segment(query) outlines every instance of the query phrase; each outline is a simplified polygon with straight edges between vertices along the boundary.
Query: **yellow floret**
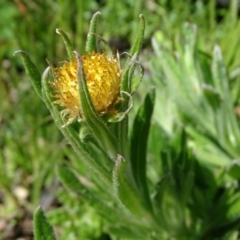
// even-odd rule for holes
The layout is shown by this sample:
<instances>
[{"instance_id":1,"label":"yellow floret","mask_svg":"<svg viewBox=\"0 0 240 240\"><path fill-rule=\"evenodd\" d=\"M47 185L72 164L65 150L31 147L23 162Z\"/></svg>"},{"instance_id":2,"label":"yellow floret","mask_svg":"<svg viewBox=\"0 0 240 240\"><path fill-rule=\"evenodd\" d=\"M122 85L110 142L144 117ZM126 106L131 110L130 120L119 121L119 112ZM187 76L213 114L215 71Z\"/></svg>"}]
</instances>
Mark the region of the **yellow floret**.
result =
<instances>
[{"instance_id":1,"label":"yellow floret","mask_svg":"<svg viewBox=\"0 0 240 240\"><path fill-rule=\"evenodd\" d=\"M93 53L82 56L83 67L88 89L91 99L96 111L101 115L113 110L115 102L118 100L120 88L120 78L121 72L118 58L109 57L105 54ZM63 116L67 116L70 122L77 117L81 118L82 112L80 102L78 85L77 74L77 61L78 60L74 59L70 61L63 63L62 67L54 68L53 70L54 76L54 80L51 84L56 92L54 96L57 100L53 102L65 108L62 112Z\"/></svg>"}]
</instances>

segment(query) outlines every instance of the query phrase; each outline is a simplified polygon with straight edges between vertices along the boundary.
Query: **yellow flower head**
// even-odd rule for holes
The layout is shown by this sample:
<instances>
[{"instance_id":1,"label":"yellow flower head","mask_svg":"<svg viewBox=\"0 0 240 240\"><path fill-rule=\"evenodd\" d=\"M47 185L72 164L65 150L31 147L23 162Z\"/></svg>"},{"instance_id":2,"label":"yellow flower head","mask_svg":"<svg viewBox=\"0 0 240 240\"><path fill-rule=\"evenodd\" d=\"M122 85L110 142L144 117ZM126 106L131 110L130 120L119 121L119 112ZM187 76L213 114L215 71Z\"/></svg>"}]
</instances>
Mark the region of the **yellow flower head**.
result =
<instances>
[{"instance_id":1,"label":"yellow flower head","mask_svg":"<svg viewBox=\"0 0 240 240\"><path fill-rule=\"evenodd\" d=\"M121 73L120 66L118 58L109 57L105 54L95 53L84 55L82 57L83 68L89 93L93 104L97 112L102 115L110 111L113 111L115 103L116 103L119 97L120 87L120 77ZM80 102L78 82L77 75L77 62L76 58L68 62L64 62L62 66L57 68L53 69L54 76L54 80L51 84L55 90L56 94L53 96L57 99L54 103L58 104L66 109L61 112L64 116L68 115L70 122L77 117L82 117L82 112Z\"/></svg>"}]
</instances>

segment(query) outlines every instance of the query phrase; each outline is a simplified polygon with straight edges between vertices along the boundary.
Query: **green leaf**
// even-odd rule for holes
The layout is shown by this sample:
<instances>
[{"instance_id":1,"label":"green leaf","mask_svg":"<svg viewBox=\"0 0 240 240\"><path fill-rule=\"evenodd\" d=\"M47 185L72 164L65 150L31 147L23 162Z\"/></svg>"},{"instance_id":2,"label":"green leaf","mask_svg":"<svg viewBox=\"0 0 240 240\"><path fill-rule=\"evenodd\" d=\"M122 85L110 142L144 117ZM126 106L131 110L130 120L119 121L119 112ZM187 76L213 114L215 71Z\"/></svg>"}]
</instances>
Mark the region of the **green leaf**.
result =
<instances>
[{"instance_id":1,"label":"green leaf","mask_svg":"<svg viewBox=\"0 0 240 240\"><path fill-rule=\"evenodd\" d=\"M133 99L132 95L126 92L121 92L122 96L126 96L128 99L129 104L128 108L124 111L117 111L117 113L113 114L115 115L109 114L104 116L104 120L105 119L109 122L119 122L123 120L123 119L127 117L128 114L131 110L133 106ZM122 101L125 101L125 99L122 99Z\"/></svg>"},{"instance_id":2,"label":"green leaf","mask_svg":"<svg viewBox=\"0 0 240 240\"><path fill-rule=\"evenodd\" d=\"M144 35L145 29L145 22L144 17L141 13L139 16L139 19L140 17L139 24L137 34L135 38L135 39L130 51L130 55L132 55L133 56L136 52L137 54L136 60L138 60L140 52L142 47Z\"/></svg>"},{"instance_id":3,"label":"green leaf","mask_svg":"<svg viewBox=\"0 0 240 240\"><path fill-rule=\"evenodd\" d=\"M219 109L222 101L221 102L221 98L219 92L214 88L210 85L206 84L203 84L202 87L204 95L208 101L212 106L215 109Z\"/></svg>"},{"instance_id":4,"label":"green leaf","mask_svg":"<svg viewBox=\"0 0 240 240\"><path fill-rule=\"evenodd\" d=\"M145 27L145 21L143 16L142 14L138 17L140 17L139 25L136 37L134 42L130 51L130 56L132 56L131 58L126 61L121 78L121 92L126 92L130 93L132 88L134 92L134 87L137 87L138 85L141 81L142 76L139 78L137 82L136 81L132 83L132 78L135 70L136 64L140 64L137 62L142 47L144 35ZM119 148L122 154L126 155L128 129L128 118L127 116L120 122L119 122L117 130L117 136L119 143ZM124 101L122 101L121 111L126 111L127 108L128 110L129 100L122 93L121 96L123 100L124 98Z\"/></svg>"},{"instance_id":5,"label":"green leaf","mask_svg":"<svg viewBox=\"0 0 240 240\"><path fill-rule=\"evenodd\" d=\"M90 22L89 32L88 33L86 45L86 52L88 53L97 52L97 41L95 33L96 33L97 21L98 17L102 14L100 12L96 12L93 16Z\"/></svg>"},{"instance_id":6,"label":"green leaf","mask_svg":"<svg viewBox=\"0 0 240 240\"><path fill-rule=\"evenodd\" d=\"M156 207L157 214L162 214L161 207L162 209L162 205L164 194L169 186L170 184L171 177L172 177L170 173L167 173L166 175L162 177L158 183L156 184L155 191L153 195L153 202L155 209Z\"/></svg>"},{"instance_id":7,"label":"green leaf","mask_svg":"<svg viewBox=\"0 0 240 240\"><path fill-rule=\"evenodd\" d=\"M37 240L56 240L56 238L52 227L48 221L48 220L45 215L41 207L38 207L35 212L34 215L34 239Z\"/></svg>"},{"instance_id":8,"label":"green leaf","mask_svg":"<svg viewBox=\"0 0 240 240\"><path fill-rule=\"evenodd\" d=\"M180 116L188 120L187 124L191 124L192 121L196 123L207 132L212 135L214 134L214 128L210 120L206 121L207 116L210 118L208 114L205 115L201 114L202 110L206 110L210 112L209 107L210 107L202 97L202 89L201 78L200 78L196 67L199 63L196 59L194 45L195 39L195 29L191 27L188 27L187 32L194 31L190 34L193 36L189 36L185 39L190 41L188 46L188 42L185 42L184 49L181 45L177 58L172 51L172 53L167 52L153 37L153 47L158 57L159 63L162 67L161 68L163 73L162 77L166 83L166 85L168 92L167 96L171 96L169 97L172 98Z\"/></svg>"},{"instance_id":9,"label":"green leaf","mask_svg":"<svg viewBox=\"0 0 240 240\"><path fill-rule=\"evenodd\" d=\"M238 49L240 38L239 34L240 28L240 21L237 21L235 25L232 28L228 29L228 33L225 38L222 39L221 44L222 51L224 54L224 59L227 66L231 69L232 66L235 66L236 63L235 62L239 55L239 49ZM229 25L230 21L228 20L227 20ZM232 25L232 22L231 23Z\"/></svg>"},{"instance_id":10,"label":"green leaf","mask_svg":"<svg viewBox=\"0 0 240 240\"><path fill-rule=\"evenodd\" d=\"M219 46L215 46L213 54L212 69L214 84L217 89L222 95L223 98L229 100L230 98L229 86L228 79L227 71L222 55L221 50Z\"/></svg>"},{"instance_id":11,"label":"green leaf","mask_svg":"<svg viewBox=\"0 0 240 240\"><path fill-rule=\"evenodd\" d=\"M131 80L130 90L132 95L134 94L137 89L140 85L141 84L144 73L144 69L141 65L140 67L140 76L136 77L135 78Z\"/></svg>"},{"instance_id":12,"label":"green leaf","mask_svg":"<svg viewBox=\"0 0 240 240\"><path fill-rule=\"evenodd\" d=\"M142 14L138 17L140 17L138 29L137 34L135 38L134 42L130 51L130 54L131 58L126 61L122 75L121 80L121 90L123 91L130 92L129 90L131 83L131 81L133 74L134 73L137 61L139 58L140 50L141 52L144 37L145 25L145 21L143 16Z\"/></svg>"},{"instance_id":13,"label":"green leaf","mask_svg":"<svg viewBox=\"0 0 240 240\"><path fill-rule=\"evenodd\" d=\"M69 190L76 194L78 194L83 190L85 189L82 185L79 180L76 176L71 170L66 167L58 166L57 169L57 174L64 186Z\"/></svg>"},{"instance_id":14,"label":"green leaf","mask_svg":"<svg viewBox=\"0 0 240 240\"><path fill-rule=\"evenodd\" d=\"M18 54L20 55L23 61L26 72L31 81L32 84L35 90L39 96L41 99L42 97L42 92L41 79L41 75L39 71L35 65L31 60L28 54L25 52L21 50L14 52L14 56Z\"/></svg>"},{"instance_id":15,"label":"green leaf","mask_svg":"<svg viewBox=\"0 0 240 240\"><path fill-rule=\"evenodd\" d=\"M137 64L140 64L137 62L139 58L140 52L142 48L144 36L145 26L145 21L143 16L142 14L138 17L140 17L139 26L138 30L137 35L130 51L130 55L133 56L135 55L132 66L131 67L129 70L128 75L128 88L132 87L131 86L132 80L136 67ZM141 69L141 73L143 76L143 69ZM131 88L130 90L132 90Z\"/></svg>"},{"instance_id":16,"label":"green leaf","mask_svg":"<svg viewBox=\"0 0 240 240\"><path fill-rule=\"evenodd\" d=\"M130 138L131 149L130 156L133 175L140 191L147 207L152 210L149 194L147 185L146 170L146 158L147 144L149 131L151 124L151 117L153 112L155 97L155 90L153 87L146 96L144 101L137 114L134 121Z\"/></svg>"},{"instance_id":17,"label":"green leaf","mask_svg":"<svg viewBox=\"0 0 240 240\"><path fill-rule=\"evenodd\" d=\"M83 67L82 62L80 55L76 52L75 53L77 58L78 66L78 71L77 69L78 76L79 90L80 100L82 108L84 119L89 126L99 143L113 161L116 159L117 155L118 152L117 147L118 146L116 137L115 137L107 126L105 122L99 117L93 105L87 86L85 76L83 71Z\"/></svg>"},{"instance_id":18,"label":"green leaf","mask_svg":"<svg viewBox=\"0 0 240 240\"><path fill-rule=\"evenodd\" d=\"M121 96L122 100L121 102L120 111L125 112L126 112L129 107L129 98L128 98L125 96L127 95L122 93L127 92L129 93L131 89L130 90L131 84L131 79L129 79L130 75L129 74L131 67L136 64L136 60L137 52L126 65L125 63L125 65L121 78ZM128 116L125 116L122 121L119 122L117 126L117 136L119 143L119 149L121 153L121 154L125 156L127 151L127 147L128 129Z\"/></svg>"},{"instance_id":19,"label":"green leaf","mask_svg":"<svg viewBox=\"0 0 240 240\"><path fill-rule=\"evenodd\" d=\"M224 142L221 144L224 144L226 149L236 158L238 158L239 154L240 134L238 122L234 109L233 102L232 104L229 83L229 79L227 71L220 48L217 46L215 46L213 55L212 68L213 78L215 86L221 95L222 101L222 110L219 114L218 120L222 122L218 130L218 136L220 129L224 135Z\"/></svg>"},{"instance_id":20,"label":"green leaf","mask_svg":"<svg viewBox=\"0 0 240 240\"><path fill-rule=\"evenodd\" d=\"M74 50L72 45L68 37L63 30L59 29L56 29L56 33L60 34L64 42L65 46L67 50L68 55L70 59L73 59L75 56L73 52Z\"/></svg>"},{"instance_id":21,"label":"green leaf","mask_svg":"<svg viewBox=\"0 0 240 240\"><path fill-rule=\"evenodd\" d=\"M43 92L43 98L48 108L51 113L54 120L57 126L61 131L66 138L70 143L75 151L83 162L90 167L98 174L99 178L105 180L103 181L109 185L111 185L111 179L109 174L104 167L100 164L90 155L91 151L86 144L82 143L78 133L71 125L67 125L67 126L63 128L64 122L60 114L60 112L56 105L52 103L52 90L50 86L49 82L52 76L50 71L50 67L48 67L43 74L42 78Z\"/></svg>"},{"instance_id":22,"label":"green leaf","mask_svg":"<svg viewBox=\"0 0 240 240\"><path fill-rule=\"evenodd\" d=\"M126 173L126 162L124 158L123 160L123 157L119 155L116 161L115 168L114 166L113 173L113 186L115 191L117 195L121 201L130 211L136 215L141 215L142 211L142 207L139 203L139 199L140 199L139 195L136 189L131 182L127 180Z\"/></svg>"},{"instance_id":23,"label":"green leaf","mask_svg":"<svg viewBox=\"0 0 240 240\"><path fill-rule=\"evenodd\" d=\"M187 23L185 23L184 26L183 30L184 40L184 49L188 51L185 52L184 58L185 56L186 63L192 64L192 62L191 60L193 56L196 49L195 46L196 46L197 32L197 26L193 24ZM193 66L189 65L191 66L190 68L194 69Z\"/></svg>"},{"instance_id":24,"label":"green leaf","mask_svg":"<svg viewBox=\"0 0 240 240\"><path fill-rule=\"evenodd\" d=\"M230 164L228 169L228 173L234 178L239 180L240 178L240 164L239 160L233 160Z\"/></svg>"},{"instance_id":25,"label":"green leaf","mask_svg":"<svg viewBox=\"0 0 240 240\"><path fill-rule=\"evenodd\" d=\"M151 224L154 229L155 223L152 217L151 213L147 210L142 201L142 199L135 185L133 180L129 176L126 169L127 165L126 161L122 156L118 155L113 172L113 186L116 193L118 197L121 201L128 209L131 212L135 215L139 217L141 217L146 221L146 225Z\"/></svg>"}]
</instances>

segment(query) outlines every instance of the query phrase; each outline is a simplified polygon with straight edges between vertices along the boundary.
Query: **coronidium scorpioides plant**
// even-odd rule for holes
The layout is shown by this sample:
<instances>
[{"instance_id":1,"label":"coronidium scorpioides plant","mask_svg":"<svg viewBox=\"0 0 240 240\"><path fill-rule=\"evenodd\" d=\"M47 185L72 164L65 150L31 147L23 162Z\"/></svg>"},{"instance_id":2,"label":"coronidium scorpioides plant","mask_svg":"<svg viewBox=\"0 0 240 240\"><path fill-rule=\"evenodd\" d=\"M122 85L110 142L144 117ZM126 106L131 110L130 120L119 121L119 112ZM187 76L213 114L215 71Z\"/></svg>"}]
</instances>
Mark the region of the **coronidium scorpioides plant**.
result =
<instances>
[{"instance_id":1,"label":"coronidium scorpioides plant","mask_svg":"<svg viewBox=\"0 0 240 240\"><path fill-rule=\"evenodd\" d=\"M14 52L21 56L27 73L35 90L45 103L50 111L56 124L78 155L80 159L92 169L103 185L107 189L113 188L116 200L121 202L123 208L131 213L131 218L125 217L122 223L127 228L131 226L134 218L136 230L139 234L146 229L146 233L158 232L159 228L154 216L152 203L148 192L146 173L146 156L147 138L153 109L155 94L154 88L150 90L137 114L130 135L128 131L128 114L133 104L132 95L140 84L143 74L143 69L138 61L143 41L145 24L143 15L140 15L139 25L135 40L127 56L125 64L121 68L119 53L114 56L109 52L102 53L98 51L98 40L102 39L96 34L97 20L101 12L96 12L91 19L86 45L86 54L81 56L73 47L67 36L61 29L55 30L62 38L66 47L69 59L57 67L51 65L41 74L26 52L22 51ZM71 189L70 179L76 179L72 171L61 169L58 174L63 183ZM107 161L99 161L99 152L103 153ZM79 122L79 130L73 122L76 118ZM124 214L116 214L115 219L120 219ZM114 210L109 209L114 218ZM40 216L37 212L34 216ZM35 225L35 230L39 228Z\"/></svg>"}]
</instances>

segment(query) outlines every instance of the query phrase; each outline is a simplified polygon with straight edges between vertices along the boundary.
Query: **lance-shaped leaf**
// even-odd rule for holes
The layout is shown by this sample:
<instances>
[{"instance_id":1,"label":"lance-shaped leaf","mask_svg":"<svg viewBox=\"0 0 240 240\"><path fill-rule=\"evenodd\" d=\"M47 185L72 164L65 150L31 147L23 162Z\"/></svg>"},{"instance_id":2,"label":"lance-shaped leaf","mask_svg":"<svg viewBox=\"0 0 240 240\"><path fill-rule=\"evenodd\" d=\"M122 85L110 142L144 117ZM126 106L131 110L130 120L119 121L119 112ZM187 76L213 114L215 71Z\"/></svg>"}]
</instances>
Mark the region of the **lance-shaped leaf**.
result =
<instances>
[{"instance_id":1,"label":"lance-shaped leaf","mask_svg":"<svg viewBox=\"0 0 240 240\"><path fill-rule=\"evenodd\" d=\"M137 57L136 59L138 60L140 52L142 47L144 35L145 27L145 22L144 17L141 13L139 16L139 19L140 17L139 23L137 35L136 34L135 40L130 51L130 55L132 55L132 56L136 53L137 53Z\"/></svg>"},{"instance_id":2,"label":"lance-shaped leaf","mask_svg":"<svg viewBox=\"0 0 240 240\"><path fill-rule=\"evenodd\" d=\"M129 87L130 82L128 80L129 75L129 70L135 62L137 56L137 52L126 65L125 63L125 65L121 79L121 89L125 89L126 91L121 90L121 96L122 100L120 108L121 113L122 112L126 112L129 107L129 102L130 98L127 98L125 94L124 93L128 92L129 94L130 90L130 85ZM127 144L128 130L128 116L125 116L124 119L117 124L117 136L119 143L119 149L121 153L125 156L127 151L127 147L126 142Z\"/></svg>"},{"instance_id":3,"label":"lance-shaped leaf","mask_svg":"<svg viewBox=\"0 0 240 240\"><path fill-rule=\"evenodd\" d=\"M56 29L56 33L60 34L64 42L68 55L70 59L73 59L75 56L73 52L74 50L72 45L71 42L68 37L63 30L59 29Z\"/></svg>"},{"instance_id":4,"label":"lance-shaped leaf","mask_svg":"<svg viewBox=\"0 0 240 240\"><path fill-rule=\"evenodd\" d=\"M135 67L131 68L129 68L133 65L128 63L133 62L134 62L138 60L140 52L142 47L144 35L145 27L145 21L143 16L141 13L140 17L139 15L140 19L137 34L135 38L134 42L130 51L130 56L132 56L132 58L127 60L125 64L124 71L122 75L121 86L121 90L129 92L129 88L131 84L131 80L128 76L132 77L133 73L134 73Z\"/></svg>"},{"instance_id":5,"label":"lance-shaped leaf","mask_svg":"<svg viewBox=\"0 0 240 240\"><path fill-rule=\"evenodd\" d=\"M232 103L232 101L228 100L232 98L231 97L229 83L229 78L227 72L226 66L225 66L221 50L218 46L215 46L213 54L212 69L214 84L217 89L220 93L220 95L223 100L222 105L223 109L222 110L221 115L218 120L224 122L219 127L224 134L228 139L224 144L227 145L229 141L232 144L228 146L229 150L233 145L235 149L231 149L230 152L231 151L234 157L238 157L239 153L238 148L240 141L240 135L238 123L236 115L234 112L234 107Z\"/></svg>"},{"instance_id":6,"label":"lance-shaped leaf","mask_svg":"<svg viewBox=\"0 0 240 240\"><path fill-rule=\"evenodd\" d=\"M41 75L39 71L35 65L31 60L29 56L26 52L19 50L14 53L14 55L19 54L21 57L23 61L26 72L31 81L32 84L35 90L41 99L42 97L42 92L41 79Z\"/></svg>"},{"instance_id":7,"label":"lance-shaped leaf","mask_svg":"<svg viewBox=\"0 0 240 240\"><path fill-rule=\"evenodd\" d=\"M127 174L128 169L127 168L127 164L125 159L120 155L118 155L113 172L113 186L116 193L119 199L128 210L136 216L139 217L139 221L147 227L151 227L151 229L159 229L159 227L151 211L150 211L146 207L137 188L136 187L134 181L129 174Z\"/></svg>"},{"instance_id":8,"label":"lance-shaped leaf","mask_svg":"<svg viewBox=\"0 0 240 240\"><path fill-rule=\"evenodd\" d=\"M103 149L106 149L107 153L112 160L115 161L118 152L117 147L117 140L110 130L104 122L98 115L93 105L87 86L85 76L84 74L82 61L80 56L75 50L74 54L75 53L77 59L78 65L77 72L79 87L80 103L85 121L89 126L94 134L96 138L99 142Z\"/></svg>"},{"instance_id":9,"label":"lance-shaped leaf","mask_svg":"<svg viewBox=\"0 0 240 240\"><path fill-rule=\"evenodd\" d=\"M79 182L79 180L71 170L65 167L60 167L60 165L57 169L57 174L64 186L68 189L74 193L78 195L82 191L85 189L83 185Z\"/></svg>"},{"instance_id":10,"label":"lance-shaped leaf","mask_svg":"<svg viewBox=\"0 0 240 240\"><path fill-rule=\"evenodd\" d=\"M131 88L139 84L135 82L135 83L132 84L132 80L133 74L135 70L136 64L139 64L136 61L138 60L140 52L142 47L145 28L145 21L143 16L141 13L139 24L138 31L130 52L130 56L133 56L128 60L126 61L123 72L121 78L121 92L126 92L130 93L131 92ZM126 146L128 131L128 120L127 115L118 125L117 132L117 136L119 143L119 148L124 155L125 155L126 151ZM127 108L128 110L129 100L123 95L121 95L122 99L124 99L124 100L121 107L121 111L126 111ZM141 78L139 78L139 83L141 80Z\"/></svg>"},{"instance_id":11,"label":"lance-shaped leaf","mask_svg":"<svg viewBox=\"0 0 240 240\"><path fill-rule=\"evenodd\" d=\"M56 238L52 227L48 221L48 220L45 215L41 207L38 207L35 212L34 215L34 239L37 240L56 240Z\"/></svg>"},{"instance_id":12,"label":"lance-shaped leaf","mask_svg":"<svg viewBox=\"0 0 240 240\"><path fill-rule=\"evenodd\" d=\"M136 188L131 181L127 178L126 171L126 162L123 158L122 156L118 155L113 172L113 185L116 193L119 198L124 205L133 213L138 216L143 216L145 215L145 211L143 207L140 203L141 199L138 192Z\"/></svg>"},{"instance_id":13,"label":"lance-shaped leaf","mask_svg":"<svg viewBox=\"0 0 240 240\"><path fill-rule=\"evenodd\" d=\"M136 59L134 63L129 70L128 75L128 89L131 90L131 84L134 72L135 72L136 65L140 63L136 62L138 61L141 49L142 49L143 42L145 29L145 22L144 18L142 14L140 14L139 18L140 18L138 30L135 40L130 51L130 55L133 56L135 55L137 57L135 57Z\"/></svg>"},{"instance_id":14,"label":"lance-shaped leaf","mask_svg":"<svg viewBox=\"0 0 240 240\"><path fill-rule=\"evenodd\" d=\"M158 183L156 184L154 193L152 198L154 210L155 210L155 214L157 214L159 215L163 213L163 208L165 208L166 207L162 204L165 191L166 191L167 187L169 187L171 178L171 173L167 173L166 175L162 177Z\"/></svg>"},{"instance_id":15,"label":"lance-shaped leaf","mask_svg":"<svg viewBox=\"0 0 240 240\"><path fill-rule=\"evenodd\" d=\"M142 65L140 63L136 62L129 70L128 76L130 80L131 78L129 89L132 95L135 91L136 91L140 84L141 84L143 76L144 76L144 69ZM135 72L136 65L138 65L140 69L140 75L136 76L138 77L133 78L134 70Z\"/></svg>"},{"instance_id":16,"label":"lance-shaped leaf","mask_svg":"<svg viewBox=\"0 0 240 240\"><path fill-rule=\"evenodd\" d=\"M89 154L93 152L88 148L88 145L87 145L82 142L81 141L79 137L78 132L75 131L71 125L67 125L67 126L63 128L61 127L65 124L64 123L60 114L60 112L56 105L52 103L52 98L51 100L52 93L52 89L50 86L49 82L51 78L50 66L45 71L42 77L43 94L43 98L48 108L51 113L56 124L68 141L69 141L73 148L80 158L84 163L93 169L99 176L102 179L109 185L111 185L111 181L110 177L108 173L104 167L97 162L97 161Z\"/></svg>"},{"instance_id":17,"label":"lance-shaped leaf","mask_svg":"<svg viewBox=\"0 0 240 240\"><path fill-rule=\"evenodd\" d=\"M90 22L89 32L88 33L86 45L86 52L88 53L97 52L97 41L95 33L96 33L97 24L97 20L98 18L101 14L100 12L96 12L93 16Z\"/></svg>"},{"instance_id":18,"label":"lance-shaped leaf","mask_svg":"<svg viewBox=\"0 0 240 240\"><path fill-rule=\"evenodd\" d=\"M150 209L152 209L147 185L146 170L146 160L147 144L149 131L151 124L151 117L153 112L155 97L155 90L153 87L146 96L144 101L137 114L134 121L133 125L130 139L131 149L130 156L132 168L133 175L137 184L137 186L141 193L146 205Z\"/></svg>"}]
</instances>

